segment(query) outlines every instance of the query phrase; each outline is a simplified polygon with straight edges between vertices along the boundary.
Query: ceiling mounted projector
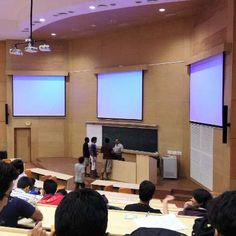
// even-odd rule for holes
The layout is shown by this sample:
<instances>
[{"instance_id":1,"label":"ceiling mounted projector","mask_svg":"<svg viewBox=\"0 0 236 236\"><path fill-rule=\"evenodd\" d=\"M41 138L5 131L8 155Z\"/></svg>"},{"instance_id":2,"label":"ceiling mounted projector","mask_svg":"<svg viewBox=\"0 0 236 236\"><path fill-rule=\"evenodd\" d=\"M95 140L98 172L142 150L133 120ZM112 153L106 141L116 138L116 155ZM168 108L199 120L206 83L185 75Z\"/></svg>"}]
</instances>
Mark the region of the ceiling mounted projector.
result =
<instances>
[{"instance_id":1,"label":"ceiling mounted projector","mask_svg":"<svg viewBox=\"0 0 236 236\"><path fill-rule=\"evenodd\" d=\"M10 54L19 56L23 56L23 54L22 50L15 47L14 48L10 48L9 51Z\"/></svg>"},{"instance_id":2,"label":"ceiling mounted projector","mask_svg":"<svg viewBox=\"0 0 236 236\"><path fill-rule=\"evenodd\" d=\"M43 45L39 45L39 50L43 52L50 52L51 51L50 46L46 44L41 44Z\"/></svg>"},{"instance_id":3,"label":"ceiling mounted projector","mask_svg":"<svg viewBox=\"0 0 236 236\"><path fill-rule=\"evenodd\" d=\"M28 46L25 47L25 52L32 53L37 53L38 52L38 48L31 45L31 43L29 43Z\"/></svg>"},{"instance_id":4,"label":"ceiling mounted projector","mask_svg":"<svg viewBox=\"0 0 236 236\"><path fill-rule=\"evenodd\" d=\"M33 37L33 32L32 28L33 24L32 22L33 4L33 0L30 0L31 4L30 5L30 36L23 41L25 42L19 42L13 45L15 46L9 49L9 53L13 55L21 56L23 55L23 51L22 49L16 47L23 45L25 46L24 50L25 52L32 53L37 53L38 51L45 52L50 52L51 50L49 45L47 44L46 44L45 40L34 40ZM37 46L38 45L40 46Z\"/></svg>"}]
</instances>

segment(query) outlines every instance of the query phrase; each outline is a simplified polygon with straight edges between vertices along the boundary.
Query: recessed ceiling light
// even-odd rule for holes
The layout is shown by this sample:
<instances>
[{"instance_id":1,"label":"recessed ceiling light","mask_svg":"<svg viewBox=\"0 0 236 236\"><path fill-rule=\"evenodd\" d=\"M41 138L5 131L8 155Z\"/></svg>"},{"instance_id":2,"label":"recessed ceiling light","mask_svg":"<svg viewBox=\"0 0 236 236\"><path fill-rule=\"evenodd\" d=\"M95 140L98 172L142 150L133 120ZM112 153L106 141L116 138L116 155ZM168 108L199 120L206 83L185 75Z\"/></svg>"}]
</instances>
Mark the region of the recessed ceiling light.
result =
<instances>
[{"instance_id":1,"label":"recessed ceiling light","mask_svg":"<svg viewBox=\"0 0 236 236\"><path fill-rule=\"evenodd\" d=\"M165 12L165 9L164 8L160 8L159 11L160 12Z\"/></svg>"},{"instance_id":2,"label":"recessed ceiling light","mask_svg":"<svg viewBox=\"0 0 236 236\"><path fill-rule=\"evenodd\" d=\"M51 36L56 36L56 33L51 33Z\"/></svg>"},{"instance_id":3,"label":"recessed ceiling light","mask_svg":"<svg viewBox=\"0 0 236 236\"><path fill-rule=\"evenodd\" d=\"M43 18L40 18L39 20L40 22L44 22L47 21Z\"/></svg>"},{"instance_id":4,"label":"recessed ceiling light","mask_svg":"<svg viewBox=\"0 0 236 236\"><path fill-rule=\"evenodd\" d=\"M96 8L96 7L92 5L88 7L90 8L88 9L95 10Z\"/></svg>"}]
</instances>

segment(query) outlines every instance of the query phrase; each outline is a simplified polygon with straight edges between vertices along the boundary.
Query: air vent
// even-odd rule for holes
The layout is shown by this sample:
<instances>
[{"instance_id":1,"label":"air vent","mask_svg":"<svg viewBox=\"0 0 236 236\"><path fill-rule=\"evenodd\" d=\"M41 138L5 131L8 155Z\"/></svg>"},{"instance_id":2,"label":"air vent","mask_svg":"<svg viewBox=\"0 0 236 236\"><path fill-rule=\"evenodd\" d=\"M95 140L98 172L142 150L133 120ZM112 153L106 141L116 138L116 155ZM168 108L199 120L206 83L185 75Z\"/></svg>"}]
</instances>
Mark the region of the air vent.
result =
<instances>
[{"instance_id":1,"label":"air vent","mask_svg":"<svg viewBox=\"0 0 236 236\"><path fill-rule=\"evenodd\" d=\"M33 21L34 24L41 23L40 21Z\"/></svg>"},{"instance_id":2,"label":"air vent","mask_svg":"<svg viewBox=\"0 0 236 236\"><path fill-rule=\"evenodd\" d=\"M68 13L73 14L75 12L73 11L68 11Z\"/></svg>"},{"instance_id":3,"label":"air vent","mask_svg":"<svg viewBox=\"0 0 236 236\"><path fill-rule=\"evenodd\" d=\"M57 14L59 15L66 15L68 13L64 12L60 12L60 13Z\"/></svg>"},{"instance_id":4,"label":"air vent","mask_svg":"<svg viewBox=\"0 0 236 236\"><path fill-rule=\"evenodd\" d=\"M110 6L116 6L116 3L111 3Z\"/></svg>"},{"instance_id":5,"label":"air vent","mask_svg":"<svg viewBox=\"0 0 236 236\"><path fill-rule=\"evenodd\" d=\"M147 0L147 2L158 2L160 0Z\"/></svg>"},{"instance_id":6,"label":"air vent","mask_svg":"<svg viewBox=\"0 0 236 236\"><path fill-rule=\"evenodd\" d=\"M142 3L142 1L135 1L136 4L138 4Z\"/></svg>"}]
</instances>

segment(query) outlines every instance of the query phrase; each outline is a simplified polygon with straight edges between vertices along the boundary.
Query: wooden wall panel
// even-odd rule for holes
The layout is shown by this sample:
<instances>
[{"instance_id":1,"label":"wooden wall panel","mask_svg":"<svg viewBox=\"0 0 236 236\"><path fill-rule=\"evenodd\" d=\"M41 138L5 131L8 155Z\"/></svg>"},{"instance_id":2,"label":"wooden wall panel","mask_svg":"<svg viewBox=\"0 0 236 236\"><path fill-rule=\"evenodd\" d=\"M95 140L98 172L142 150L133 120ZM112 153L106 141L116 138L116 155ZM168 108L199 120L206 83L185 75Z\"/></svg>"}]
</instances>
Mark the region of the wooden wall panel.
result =
<instances>
[{"instance_id":1,"label":"wooden wall panel","mask_svg":"<svg viewBox=\"0 0 236 236\"><path fill-rule=\"evenodd\" d=\"M81 151L83 141L85 133L85 121L96 121L96 78L94 74L94 68L111 67L116 66L120 69L119 65L127 66L147 64L148 68L144 75L144 116L143 123L148 124L157 124L159 127L159 150L162 155L168 150L178 150L183 152L181 163L182 175L187 176L189 171L187 166L189 155L189 147L185 143L189 143L188 120L188 76L186 67L184 62L189 58L191 23L191 19L181 19L174 22L168 22L160 24L154 24L136 27L121 32L109 33L105 35L92 38L74 40L70 42L70 80L68 92L69 105L68 116L69 122L68 131L70 139L69 152L72 156L78 155Z\"/></svg>"},{"instance_id":2,"label":"wooden wall panel","mask_svg":"<svg viewBox=\"0 0 236 236\"><path fill-rule=\"evenodd\" d=\"M4 41L0 41L0 135L0 150L4 150L4 152L7 148L7 138L6 131L5 116L5 112L6 94L6 82L5 71L6 61L5 52L6 50L5 43Z\"/></svg>"},{"instance_id":3,"label":"wooden wall panel","mask_svg":"<svg viewBox=\"0 0 236 236\"><path fill-rule=\"evenodd\" d=\"M48 43L51 45L52 51L49 53L41 52L35 53L37 54L24 53L24 57L15 56L8 53L6 55L7 64L6 65L6 70L9 71L33 70L38 71L57 71L59 70L64 71L68 71L68 43L65 41L53 41ZM7 41L7 48L10 48L14 43L14 41Z\"/></svg>"},{"instance_id":4,"label":"wooden wall panel","mask_svg":"<svg viewBox=\"0 0 236 236\"><path fill-rule=\"evenodd\" d=\"M31 123L30 127L31 129L31 158L34 162L38 157L61 157L68 156L65 149L65 140L67 139L66 124L66 118L56 118L36 117L32 118L28 117L12 117L12 85L11 76L8 76L6 81L7 93L7 102L9 106L9 124L7 130L7 140L9 157L14 157L14 129L27 127L26 124L27 121ZM26 54L22 57L15 57L7 53L7 63L6 70L15 73L31 71L34 74L40 73L45 74L64 74L68 69L68 42L64 41L49 42L53 49L51 53ZM11 42L7 42L7 47L11 46Z\"/></svg>"},{"instance_id":5,"label":"wooden wall panel","mask_svg":"<svg viewBox=\"0 0 236 236\"><path fill-rule=\"evenodd\" d=\"M203 11L197 16L194 22L192 41L192 45L191 56L195 57L200 54L211 50L219 45L232 42L232 34L231 34L233 18L232 9L232 4L230 5L231 0L213 0L209 7L205 7L205 11ZM214 129L214 148L213 152L214 164L213 182L214 190L219 191L223 191L230 188L230 169L231 161L230 154L231 142L228 138L228 144L222 144L222 129ZM231 83L232 79L232 55L227 53L225 63L226 67L225 72L225 94L224 103L229 105L229 110L231 110L231 91L232 87Z\"/></svg>"}]
</instances>

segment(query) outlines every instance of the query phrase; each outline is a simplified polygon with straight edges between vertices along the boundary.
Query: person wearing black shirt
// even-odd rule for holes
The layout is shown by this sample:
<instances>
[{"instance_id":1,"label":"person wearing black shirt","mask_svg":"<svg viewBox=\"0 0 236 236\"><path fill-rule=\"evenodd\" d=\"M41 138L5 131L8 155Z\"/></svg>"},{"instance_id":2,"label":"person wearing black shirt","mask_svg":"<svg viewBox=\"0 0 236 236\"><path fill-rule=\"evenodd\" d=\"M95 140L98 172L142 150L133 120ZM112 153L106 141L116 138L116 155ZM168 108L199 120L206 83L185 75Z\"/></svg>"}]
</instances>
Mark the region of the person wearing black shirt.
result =
<instances>
[{"instance_id":1,"label":"person wearing black shirt","mask_svg":"<svg viewBox=\"0 0 236 236\"><path fill-rule=\"evenodd\" d=\"M150 207L149 203L153 196L155 191L155 186L152 182L145 180L140 184L139 189L139 194L140 202L135 204L130 204L125 206L124 210L130 211L147 212L153 213L157 213L161 214L161 212L159 209L155 209Z\"/></svg>"},{"instance_id":2,"label":"person wearing black shirt","mask_svg":"<svg viewBox=\"0 0 236 236\"><path fill-rule=\"evenodd\" d=\"M83 153L85 168L85 176L89 176L89 162L90 154L89 147L88 142L89 144L89 138L87 137L85 137L84 141L85 141L83 145Z\"/></svg>"}]
</instances>

